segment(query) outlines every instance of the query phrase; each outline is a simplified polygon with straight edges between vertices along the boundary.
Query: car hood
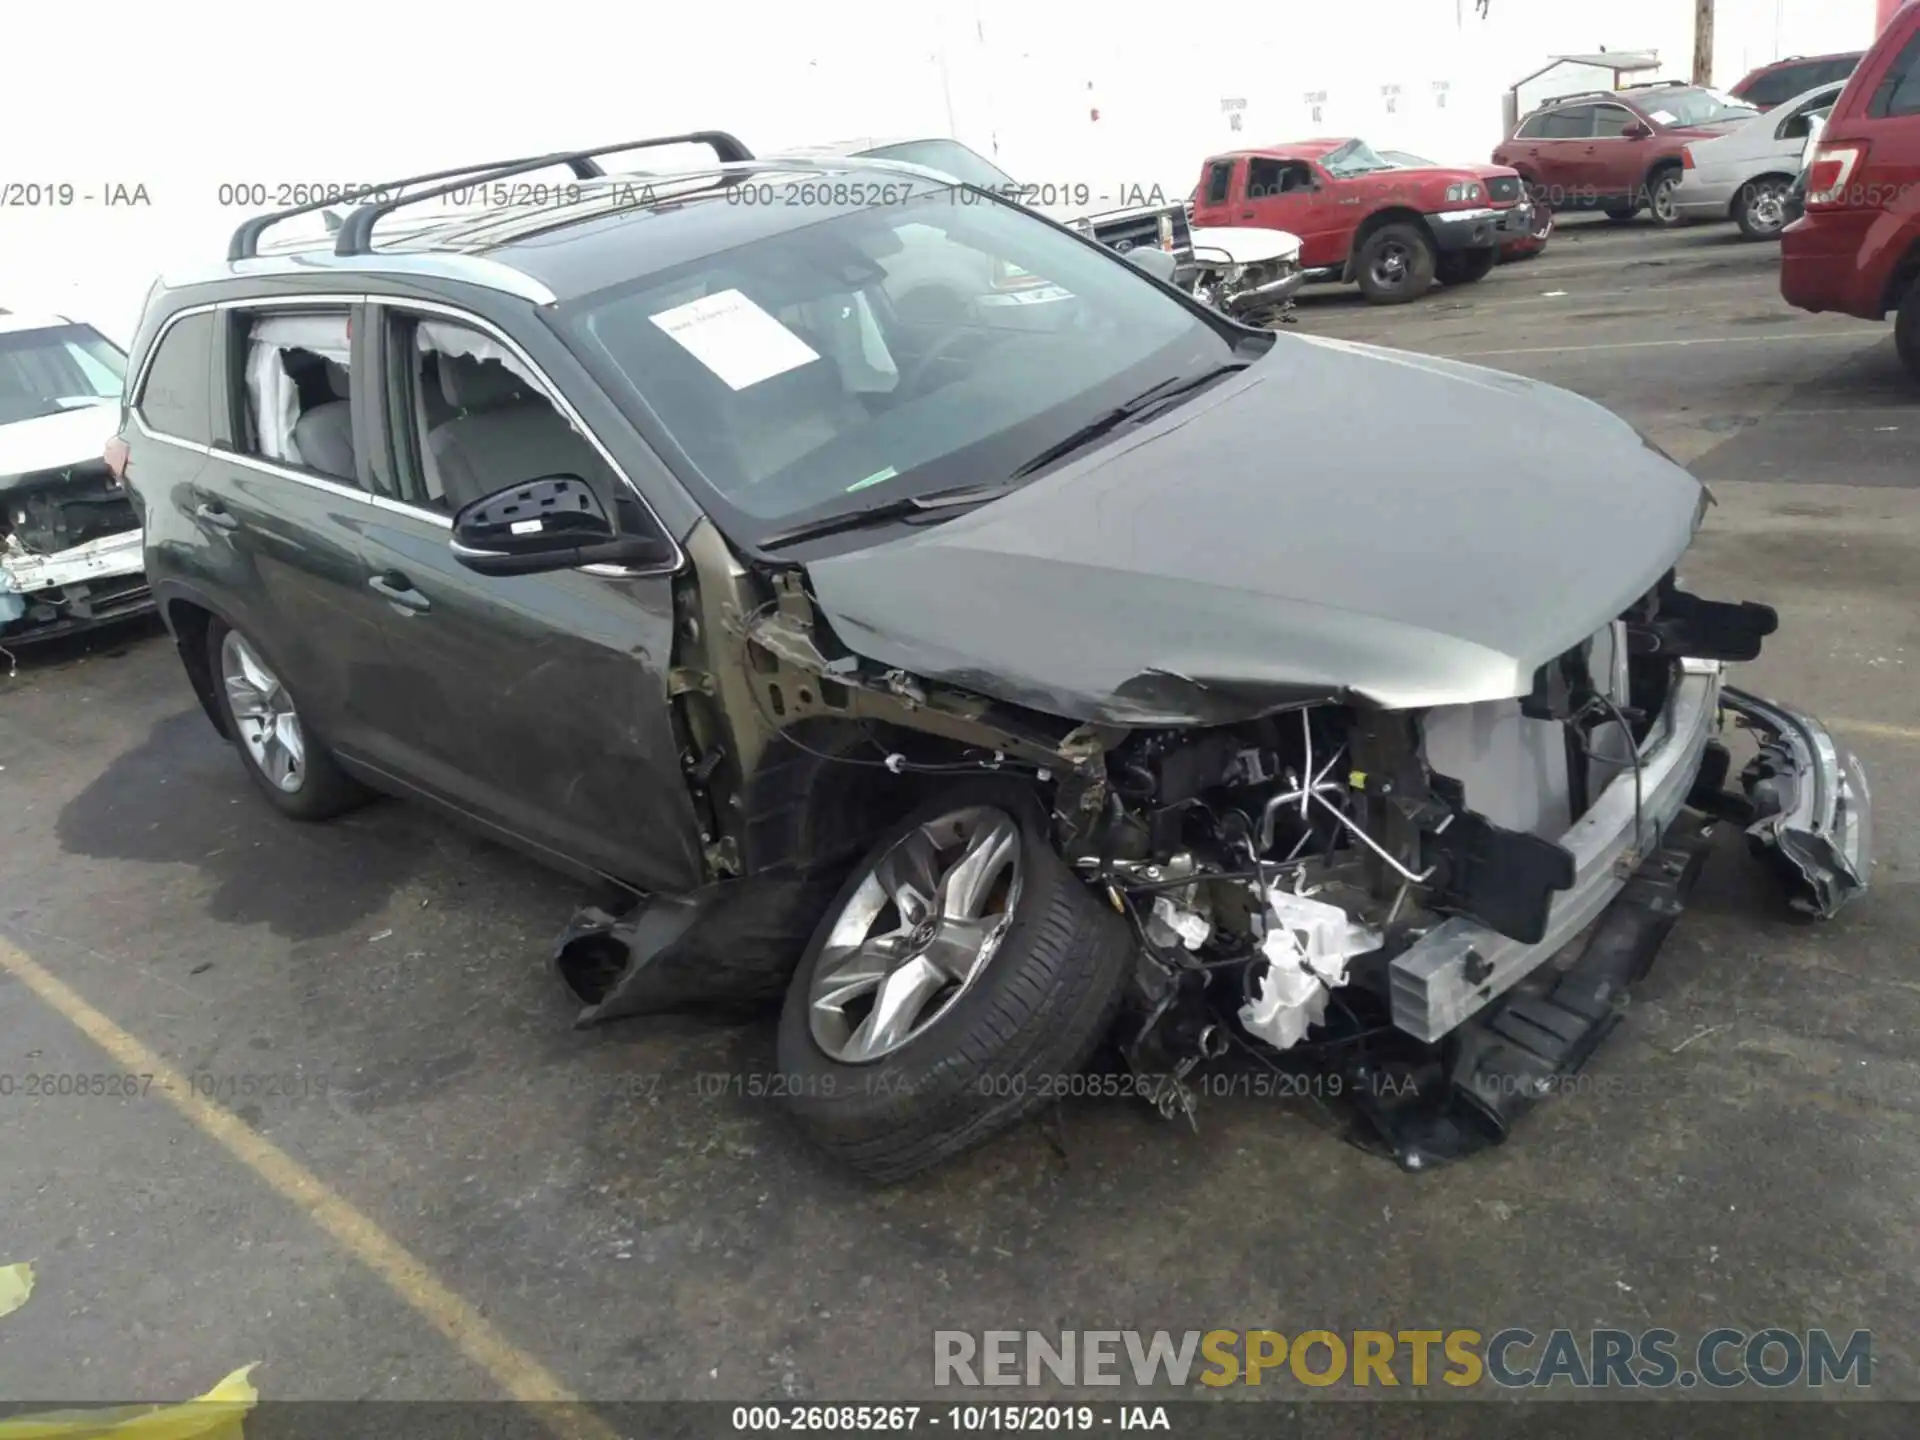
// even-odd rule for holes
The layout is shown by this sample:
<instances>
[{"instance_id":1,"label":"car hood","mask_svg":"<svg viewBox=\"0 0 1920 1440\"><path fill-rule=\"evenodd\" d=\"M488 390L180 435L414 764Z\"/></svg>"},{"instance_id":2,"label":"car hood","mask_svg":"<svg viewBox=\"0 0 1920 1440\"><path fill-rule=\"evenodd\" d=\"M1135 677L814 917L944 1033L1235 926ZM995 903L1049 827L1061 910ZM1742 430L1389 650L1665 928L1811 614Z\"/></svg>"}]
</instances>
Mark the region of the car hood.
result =
<instances>
[{"instance_id":1,"label":"car hood","mask_svg":"<svg viewBox=\"0 0 1920 1440\"><path fill-rule=\"evenodd\" d=\"M101 458L106 443L114 433L118 416L118 405L109 401L57 413L0 425L0 490L17 476Z\"/></svg>"},{"instance_id":2,"label":"car hood","mask_svg":"<svg viewBox=\"0 0 1920 1440\"><path fill-rule=\"evenodd\" d=\"M1297 259L1302 247L1302 238L1289 232L1270 228L1240 227L1193 227L1188 238L1196 260L1206 263L1255 264L1281 259Z\"/></svg>"},{"instance_id":3,"label":"car hood","mask_svg":"<svg viewBox=\"0 0 1920 1440\"><path fill-rule=\"evenodd\" d=\"M843 643L870 660L1069 719L1138 725L1227 723L1307 700L1356 698L1389 708L1471 702L1525 694L1538 667L1591 635L1651 589L1689 544L1707 500L1701 485L1603 407L1545 384L1448 360L1315 337L1281 336L1262 361L1125 436L1051 470L1003 499L922 530L805 564L815 599Z\"/></svg>"}]
</instances>

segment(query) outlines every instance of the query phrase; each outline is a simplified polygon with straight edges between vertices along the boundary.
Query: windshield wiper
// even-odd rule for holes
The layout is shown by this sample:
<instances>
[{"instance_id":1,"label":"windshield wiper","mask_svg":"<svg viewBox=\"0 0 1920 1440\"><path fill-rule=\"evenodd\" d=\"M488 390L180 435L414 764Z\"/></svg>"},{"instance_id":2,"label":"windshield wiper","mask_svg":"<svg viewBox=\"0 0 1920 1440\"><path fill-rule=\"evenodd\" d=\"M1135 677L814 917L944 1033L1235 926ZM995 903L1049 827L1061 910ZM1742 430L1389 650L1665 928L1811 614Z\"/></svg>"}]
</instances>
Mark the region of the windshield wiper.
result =
<instances>
[{"instance_id":1,"label":"windshield wiper","mask_svg":"<svg viewBox=\"0 0 1920 1440\"><path fill-rule=\"evenodd\" d=\"M830 515L780 531L759 541L759 547L766 549L891 521L941 511L956 511L980 505L1004 495L1018 487L1010 484L994 483L901 497L864 508Z\"/></svg>"},{"instance_id":2,"label":"windshield wiper","mask_svg":"<svg viewBox=\"0 0 1920 1440\"><path fill-rule=\"evenodd\" d=\"M1250 362L1241 362L1214 368L1195 376L1176 376L1160 382L1111 410L1102 414L1044 450L1014 471L1012 478L1023 479L1109 433L1128 421L1140 418L1163 403L1190 392L1225 375L1244 370Z\"/></svg>"}]
</instances>

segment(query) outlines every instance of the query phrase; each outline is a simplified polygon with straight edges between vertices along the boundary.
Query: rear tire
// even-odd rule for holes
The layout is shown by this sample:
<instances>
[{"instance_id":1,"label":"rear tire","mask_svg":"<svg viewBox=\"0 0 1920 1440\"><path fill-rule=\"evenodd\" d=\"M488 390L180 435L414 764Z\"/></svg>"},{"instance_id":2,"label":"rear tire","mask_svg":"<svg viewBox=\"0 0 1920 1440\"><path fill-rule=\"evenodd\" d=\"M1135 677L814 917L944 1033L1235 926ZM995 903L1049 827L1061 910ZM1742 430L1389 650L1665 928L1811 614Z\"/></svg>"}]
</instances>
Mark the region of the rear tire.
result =
<instances>
[{"instance_id":1,"label":"rear tire","mask_svg":"<svg viewBox=\"0 0 1920 1440\"><path fill-rule=\"evenodd\" d=\"M1436 265L1436 277L1441 284L1449 286L1477 282L1489 274L1497 262L1499 254L1497 246L1457 252L1439 256Z\"/></svg>"},{"instance_id":2,"label":"rear tire","mask_svg":"<svg viewBox=\"0 0 1920 1440\"><path fill-rule=\"evenodd\" d=\"M289 818L305 821L326 820L367 803L372 794L346 774L302 720L298 705L251 638L215 617L208 622L207 649L215 700L228 734L250 778L275 809Z\"/></svg>"},{"instance_id":3,"label":"rear tire","mask_svg":"<svg viewBox=\"0 0 1920 1440\"><path fill-rule=\"evenodd\" d=\"M1376 230L1363 242L1357 264L1359 288L1367 301L1374 304L1403 304L1423 296L1434 284L1437 256L1430 236L1423 227L1408 223L1391 223Z\"/></svg>"},{"instance_id":4,"label":"rear tire","mask_svg":"<svg viewBox=\"0 0 1920 1440\"><path fill-rule=\"evenodd\" d=\"M1910 378L1920 383L1920 280L1909 284L1896 313L1894 329L1897 353Z\"/></svg>"},{"instance_id":5,"label":"rear tire","mask_svg":"<svg viewBox=\"0 0 1920 1440\"><path fill-rule=\"evenodd\" d=\"M1756 179L1743 186L1734 208L1734 217L1742 233L1747 239L1756 241L1777 240L1787 222L1786 199L1794 183L1792 177L1781 175L1768 175Z\"/></svg>"},{"instance_id":6,"label":"rear tire","mask_svg":"<svg viewBox=\"0 0 1920 1440\"><path fill-rule=\"evenodd\" d=\"M1610 222L1621 224L1632 220L1639 212L1639 205L1624 207L1612 207L1605 210L1605 216Z\"/></svg>"},{"instance_id":7,"label":"rear tire","mask_svg":"<svg viewBox=\"0 0 1920 1440\"><path fill-rule=\"evenodd\" d=\"M820 1147L873 1182L893 1183L969 1150L1041 1108L1087 1061L1112 1025L1135 946L1129 925L1069 870L1054 848L1047 814L1030 787L982 779L950 787L890 830L860 862L827 910L794 975L781 1015L775 1047L785 1095L797 1120ZM878 1008L879 981L858 985L857 963L873 936L899 920L888 940L905 940L905 963L897 953L869 961L888 977L928 959L951 978L953 950L943 941L921 940L909 909L937 917L943 910L912 897L901 907L881 895L926 889L912 877L950 878L961 868L947 857L967 850L967 823L976 837L1009 820L1018 836L1011 875L993 880L995 898L985 905L948 906L1008 918L978 965L948 999L946 989L923 992L907 1024L869 1030ZM964 816L952 842L919 868L902 848L927 834L946 835L955 817ZM959 886L940 885L951 901Z\"/></svg>"}]
</instances>

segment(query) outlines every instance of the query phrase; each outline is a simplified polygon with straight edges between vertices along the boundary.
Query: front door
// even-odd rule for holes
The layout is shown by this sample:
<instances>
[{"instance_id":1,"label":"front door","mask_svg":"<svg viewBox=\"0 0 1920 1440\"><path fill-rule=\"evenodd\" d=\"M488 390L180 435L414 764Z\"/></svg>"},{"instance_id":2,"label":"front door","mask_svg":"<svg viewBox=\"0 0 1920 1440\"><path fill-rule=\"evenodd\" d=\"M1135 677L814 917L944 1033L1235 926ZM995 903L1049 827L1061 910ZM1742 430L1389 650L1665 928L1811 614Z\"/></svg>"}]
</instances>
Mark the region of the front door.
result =
<instances>
[{"instance_id":1,"label":"front door","mask_svg":"<svg viewBox=\"0 0 1920 1440\"><path fill-rule=\"evenodd\" d=\"M1628 130L1647 128L1638 116L1624 106L1613 104L1599 104L1594 107L1595 115L1592 141L1588 148L1583 179L1604 197L1615 197L1630 203L1645 204L1649 197L1637 193L1647 174L1655 142L1650 135L1629 135Z\"/></svg>"},{"instance_id":2,"label":"front door","mask_svg":"<svg viewBox=\"0 0 1920 1440\"><path fill-rule=\"evenodd\" d=\"M368 516L364 537L372 584L383 599L388 660L376 697L380 768L552 859L651 889L686 890L701 878L701 840L670 721L666 684L673 630L672 580L666 575L612 576L573 570L513 577L485 577L459 564L450 550L451 517L461 506L512 484L556 474L575 474L599 489L609 514L620 479L605 456L553 403L551 385L502 333L475 320L382 306L377 309L381 453L400 501Z\"/></svg>"},{"instance_id":3,"label":"front door","mask_svg":"<svg viewBox=\"0 0 1920 1440\"><path fill-rule=\"evenodd\" d=\"M1238 223L1293 233L1302 240L1301 265L1310 269L1342 265L1347 257L1348 239L1358 219L1358 197L1302 160L1286 160L1257 156L1248 160Z\"/></svg>"}]
</instances>

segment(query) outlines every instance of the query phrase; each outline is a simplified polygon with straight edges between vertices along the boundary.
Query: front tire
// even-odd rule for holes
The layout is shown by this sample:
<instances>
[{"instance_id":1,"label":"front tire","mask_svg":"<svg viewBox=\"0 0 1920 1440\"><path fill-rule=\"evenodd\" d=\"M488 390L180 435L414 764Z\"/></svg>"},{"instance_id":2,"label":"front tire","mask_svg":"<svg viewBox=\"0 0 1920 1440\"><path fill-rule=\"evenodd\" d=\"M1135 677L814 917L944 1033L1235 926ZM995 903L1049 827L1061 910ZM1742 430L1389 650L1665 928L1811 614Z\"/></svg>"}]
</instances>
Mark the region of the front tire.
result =
<instances>
[{"instance_id":1,"label":"front tire","mask_svg":"<svg viewBox=\"0 0 1920 1440\"><path fill-rule=\"evenodd\" d=\"M1623 224L1632 220L1639 212L1639 205L1632 205L1624 207L1610 207L1604 211L1606 219L1616 224Z\"/></svg>"},{"instance_id":2,"label":"front tire","mask_svg":"<svg viewBox=\"0 0 1920 1440\"><path fill-rule=\"evenodd\" d=\"M1792 177L1772 175L1761 177L1743 186L1735 208L1735 220L1746 239L1757 241L1777 240L1788 222L1786 207L1787 199L1793 185Z\"/></svg>"},{"instance_id":3,"label":"front tire","mask_svg":"<svg viewBox=\"0 0 1920 1440\"><path fill-rule=\"evenodd\" d=\"M891 830L856 867L815 932L789 987L775 1043L784 1092L798 1121L820 1147L874 1182L893 1183L960 1154L1038 1111L1087 1061L1112 1024L1134 947L1127 922L1076 877L1054 849L1046 812L1027 786L984 780L952 786Z\"/></svg>"},{"instance_id":4,"label":"front tire","mask_svg":"<svg viewBox=\"0 0 1920 1440\"><path fill-rule=\"evenodd\" d=\"M1439 256L1436 266L1436 277L1441 284L1449 286L1477 282L1491 272L1498 260L1499 252L1497 247L1487 247Z\"/></svg>"},{"instance_id":5,"label":"front tire","mask_svg":"<svg viewBox=\"0 0 1920 1440\"><path fill-rule=\"evenodd\" d=\"M207 643L216 699L229 736L249 776L274 808L290 818L306 821L326 820L366 803L370 793L345 774L303 721L293 696L250 638L216 618L209 621Z\"/></svg>"},{"instance_id":6,"label":"front tire","mask_svg":"<svg viewBox=\"0 0 1920 1440\"><path fill-rule=\"evenodd\" d=\"M1384 225L1369 236L1361 248L1357 267L1359 288L1367 301L1374 304L1403 304L1423 296L1434 284L1437 259L1430 235L1421 227L1406 222Z\"/></svg>"}]
</instances>

